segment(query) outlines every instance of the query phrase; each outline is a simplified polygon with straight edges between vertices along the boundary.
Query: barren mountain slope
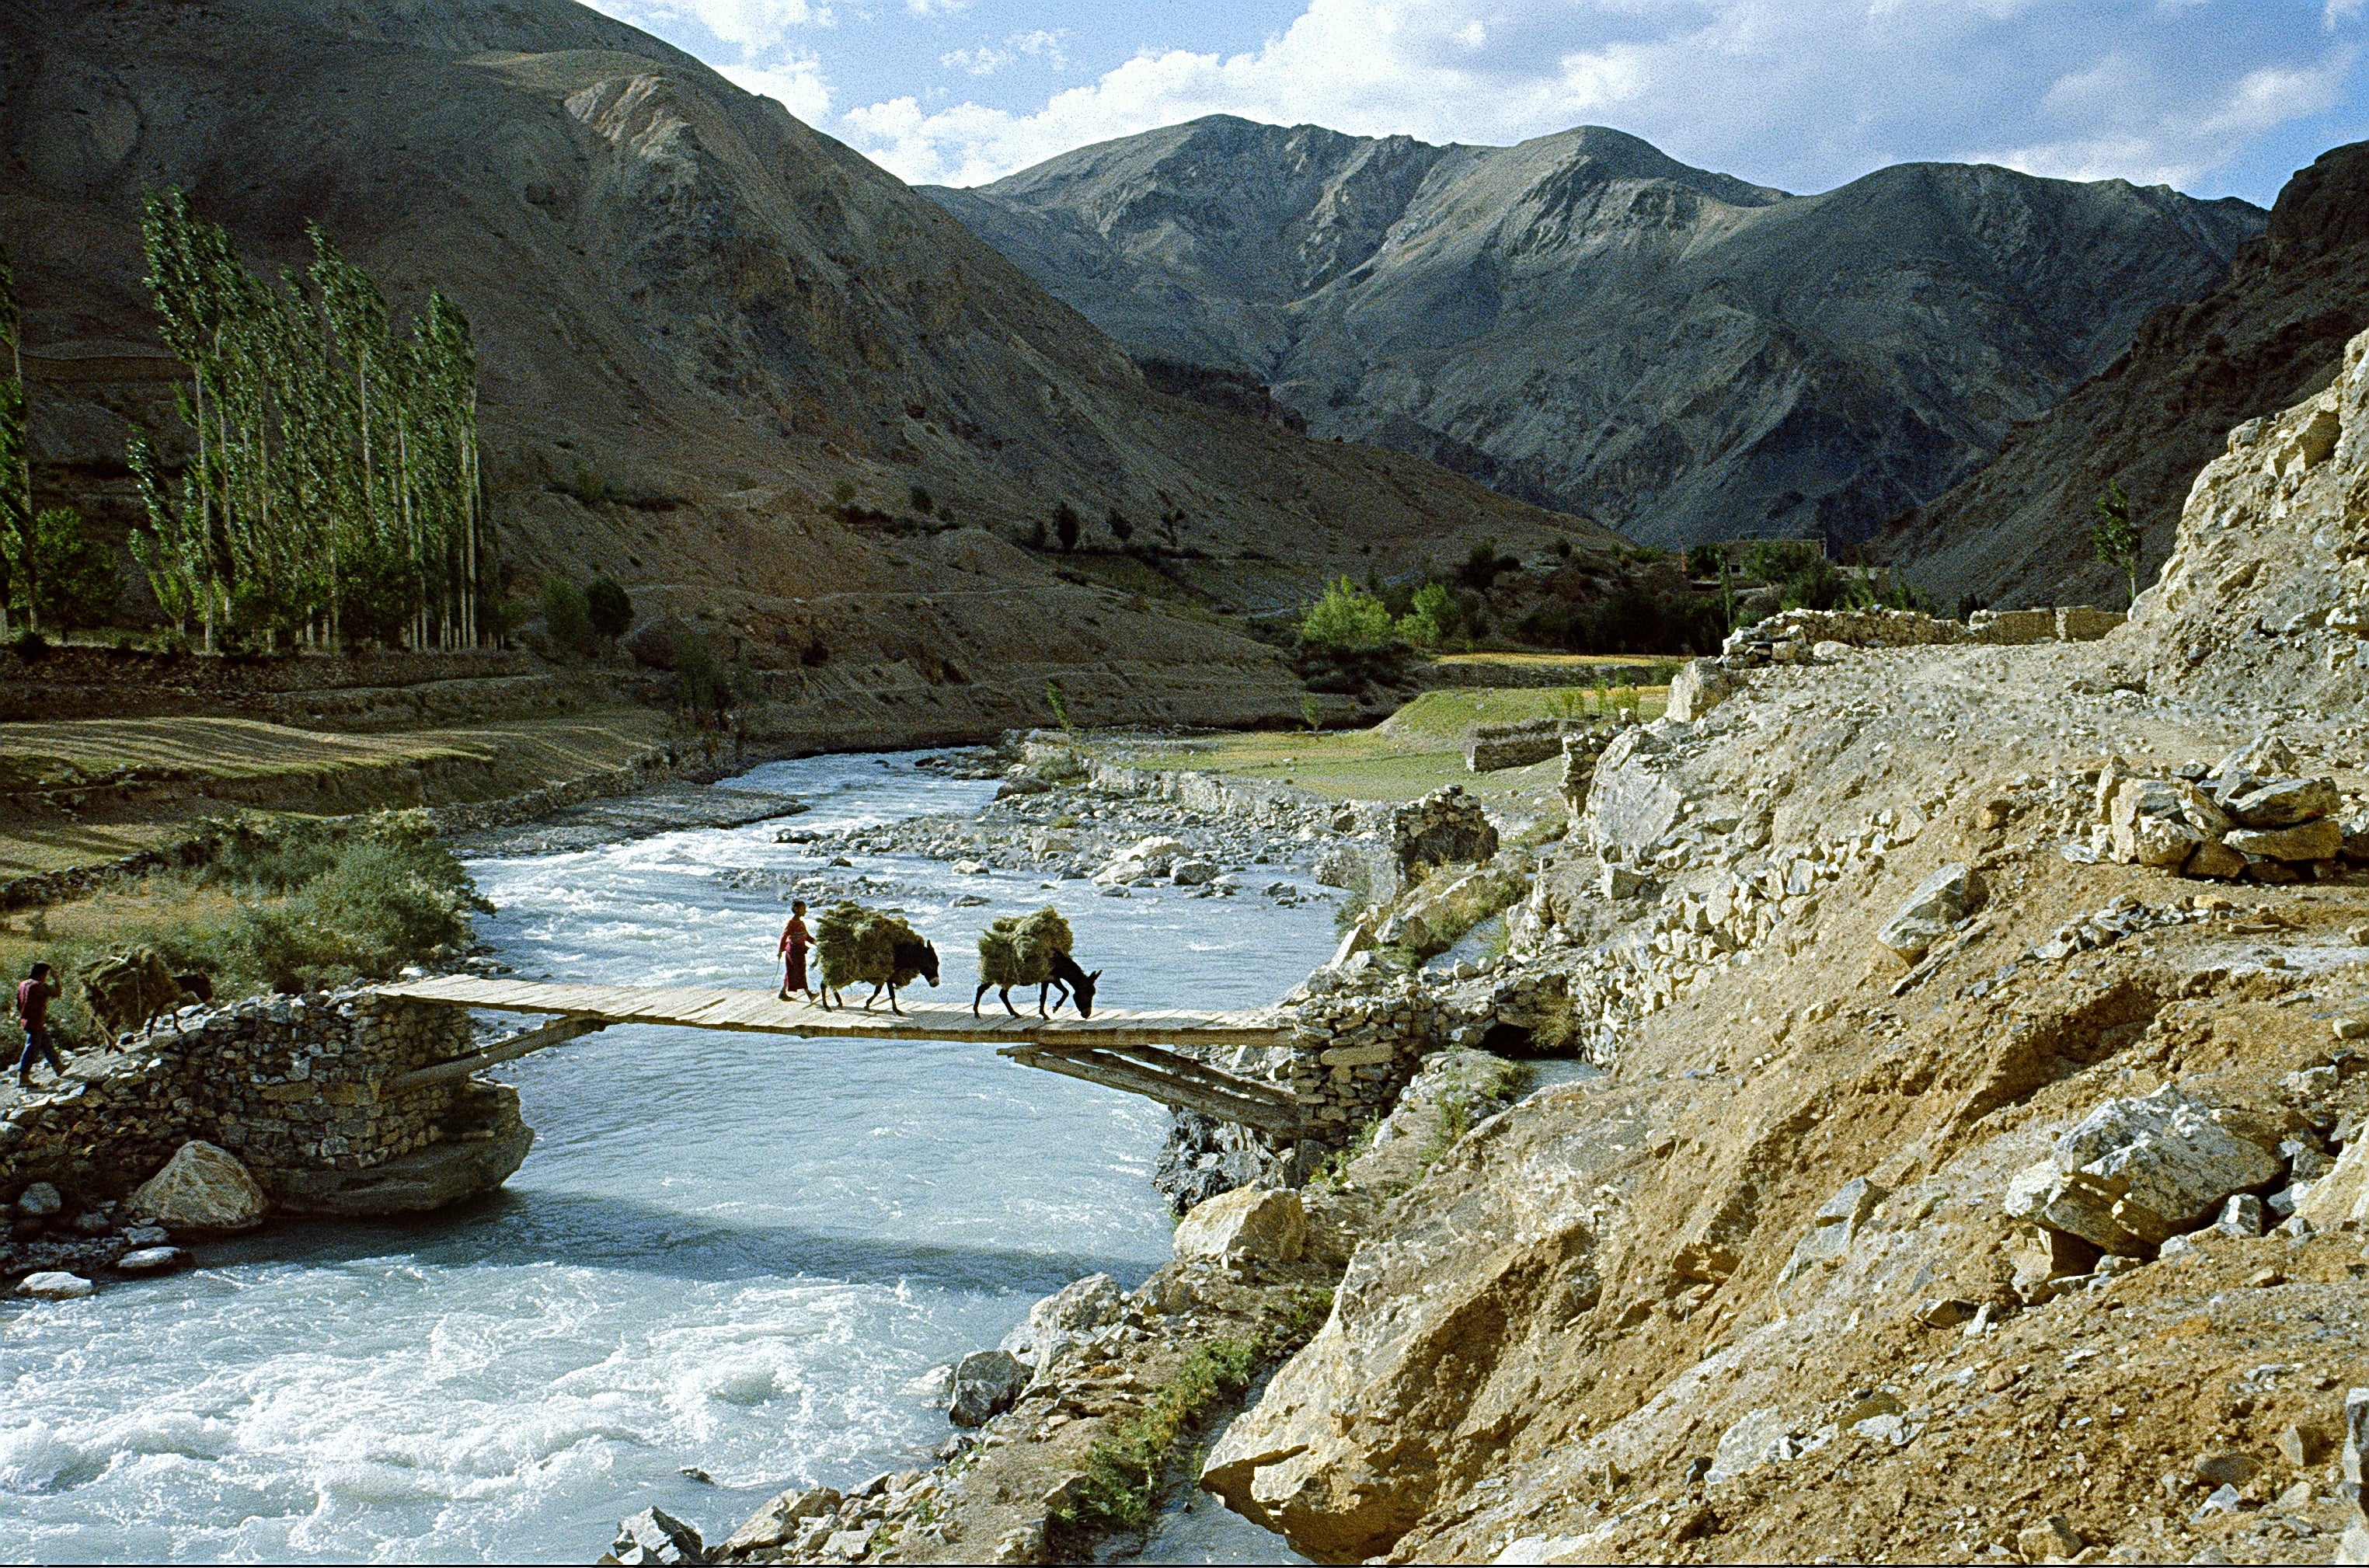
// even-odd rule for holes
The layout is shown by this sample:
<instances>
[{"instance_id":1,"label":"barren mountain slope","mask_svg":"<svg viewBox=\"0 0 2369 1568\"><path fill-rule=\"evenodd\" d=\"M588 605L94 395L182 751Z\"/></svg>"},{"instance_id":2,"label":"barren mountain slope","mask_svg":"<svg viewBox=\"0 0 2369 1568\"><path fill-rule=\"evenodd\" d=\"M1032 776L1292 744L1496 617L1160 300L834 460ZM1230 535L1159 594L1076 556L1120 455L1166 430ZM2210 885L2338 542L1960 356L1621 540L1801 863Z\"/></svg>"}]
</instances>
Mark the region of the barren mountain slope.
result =
<instances>
[{"instance_id":1,"label":"barren mountain slope","mask_svg":"<svg viewBox=\"0 0 2369 1568\"><path fill-rule=\"evenodd\" d=\"M315 217L408 309L431 284L451 292L477 328L488 478L522 589L545 569L612 572L647 605L704 614L774 664L822 651L852 702L876 685L926 685L955 727L1041 711L1046 668L1107 668L1116 712L1232 718L1275 712L1286 680L1267 651L1222 631L1130 610L1008 545L1069 500L1096 530L1111 508L1174 545L1306 581L1332 563L1398 567L1459 555L1479 536L1534 553L1575 530L1584 552L1602 536L1405 458L1305 441L1263 423L1148 393L1127 356L957 223L853 153L670 48L566 0L360 0L327 6L281 0L105 0L0 15L0 211L25 297L41 490L124 520L124 416L167 423L173 365L162 358L140 278L136 205L142 187L177 182L262 265L302 260L303 221ZM850 521L829 500L839 479L859 487ZM907 498L919 483L943 510L923 523Z\"/></svg>"},{"instance_id":2,"label":"barren mountain slope","mask_svg":"<svg viewBox=\"0 0 2369 1568\"><path fill-rule=\"evenodd\" d=\"M1679 165L1634 137L1592 126L1505 148L1436 146L1211 118L1077 151L977 190L930 192L1051 289L1139 353L1241 368L1270 383L1318 435L1342 434L1432 456L1510 493L1580 512L1654 544L1814 530L1853 540L1986 459L2012 421L2031 418L2119 351L2148 310L2208 288L2262 215L2240 200L2200 202L2165 189L2042 180L1984 166L1901 165L1820 196L1794 197Z\"/></svg>"},{"instance_id":3,"label":"barren mountain slope","mask_svg":"<svg viewBox=\"0 0 2369 1568\"><path fill-rule=\"evenodd\" d=\"M2224 285L2191 303L2163 306L2143 325L2128 351L2030 426L2010 431L1995 461L1876 539L1875 549L1946 602L1970 593L1986 603L2119 602L2123 589L2117 568L2097 562L2089 544L2094 498L2120 479L2145 530L2141 581L2152 577L2169 550L2186 486L2236 423L2277 410L2329 382L2347 338L2369 325L2369 143L2334 148L2294 177L2279 196L2265 233L2241 248Z\"/></svg>"},{"instance_id":4,"label":"barren mountain slope","mask_svg":"<svg viewBox=\"0 0 2369 1568\"><path fill-rule=\"evenodd\" d=\"M1607 1078L1544 1093L1473 1127L1366 1230L1324 1326L1209 1454L1204 1482L1319 1559L1539 1562L1642 1561L2324 1561L2361 1515L2339 1488L2346 1388L2369 1384L2357 1188L2369 1088L2350 1037L2369 1007L2369 874L2346 862L2260 860L2234 885L2098 860L2099 777L2172 779L2241 748L2247 773L2333 779L2359 823L2369 685L2359 666L2369 608L2369 335L2334 389L2233 436L2193 488L2171 561L2128 625L2094 645L1855 650L1825 666L1768 669L1695 724L1663 723L1604 758L1582 825L1541 874L1520 962L1492 983L1535 999L1562 976L1580 1036L1616 1042ZM2111 1149L2087 1189L2124 1227L2107 1253L2012 1215L2008 1190ZM1951 866L1964 898L1917 935L1883 931L1926 880ZM1641 900L1600 898L1594 849L1604 843L1654 879ZM2189 1119L2130 1144L2096 1130L2174 1114Z\"/></svg>"}]
</instances>

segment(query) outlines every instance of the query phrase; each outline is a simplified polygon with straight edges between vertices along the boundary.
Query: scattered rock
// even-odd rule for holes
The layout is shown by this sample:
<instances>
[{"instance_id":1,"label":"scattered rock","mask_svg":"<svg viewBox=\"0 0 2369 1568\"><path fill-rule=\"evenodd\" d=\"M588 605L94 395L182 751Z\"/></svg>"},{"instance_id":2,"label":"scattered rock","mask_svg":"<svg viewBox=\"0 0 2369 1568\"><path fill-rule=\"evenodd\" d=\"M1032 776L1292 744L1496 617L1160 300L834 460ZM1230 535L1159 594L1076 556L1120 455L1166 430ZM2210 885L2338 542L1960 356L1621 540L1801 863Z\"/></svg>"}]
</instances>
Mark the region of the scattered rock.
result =
<instances>
[{"instance_id":1,"label":"scattered rock","mask_svg":"<svg viewBox=\"0 0 2369 1568\"><path fill-rule=\"evenodd\" d=\"M1214 862L1207 859L1187 859L1176 860L1172 865L1170 874L1175 885L1197 887L1214 882L1220 873L1220 867Z\"/></svg>"},{"instance_id":2,"label":"scattered rock","mask_svg":"<svg viewBox=\"0 0 2369 1568\"><path fill-rule=\"evenodd\" d=\"M1010 1407L1030 1381L1030 1368L1011 1353L1001 1349L968 1353L956 1365L953 1379L949 1417L958 1426L978 1427Z\"/></svg>"},{"instance_id":3,"label":"scattered rock","mask_svg":"<svg viewBox=\"0 0 2369 1568\"><path fill-rule=\"evenodd\" d=\"M1104 1272L1082 1277L1034 1303L1026 1318L1003 1337L999 1348L1034 1365L1039 1376L1046 1372L1063 1346L1077 1338L1120 1321L1126 1310L1126 1294L1114 1277Z\"/></svg>"},{"instance_id":4,"label":"scattered rock","mask_svg":"<svg viewBox=\"0 0 2369 1568\"><path fill-rule=\"evenodd\" d=\"M697 1529L653 1505L621 1521L612 1553L618 1562L625 1564L667 1564L695 1563L704 1562L704 1547Z\"/></svg>"},{"instance_id":5,"label":"scattered rock","mask_svg":"<svg viewBox=\"0 0 2369 1568\"><path fill-rule=\"evenodd\" d=\"M2028 1563L2069 1562L2081 1551L2085 1543L2064 1516L2051 1516L2040 1524L2023 1528L2016 1536L2017 1548Z\"/></svg>"},{"instance_id":6,"label":"scattered rock","mask_svg":"<svg viewBox=\"0 0 2369 1568\"><path fill-rule=\"evenodd\" d=\"M44 1219L55 1216L63 1210L63 1199L57 1188L48 1182L35 1182L27 1186L16 1201L16 1210L21 1216L32 1219Z\"/></svg>"},{"instance_id":7,"label":"scattered rock","mask_svg":"<svg viewBox=\"0 0 2369 1568\"><path fill-rule=\"evenodd\" d=\"M818 1487L803 1491L788 1490L778 1494L750 1516L723 1544L726 1556L779 1547L793 1538L800 1522L834 1516L842 1500L840 1493L830 1487Z\"/></svg>"},{"instance_id":8,"label":"scattered rock","mask_svg":"<svg viewBox=\"0 0 2369 1568\"><path fill-rule=\"evenodd\" d=\"M1956 922L1980 906L1985 894L1980 876L1965 864L1950 864L1940 868L1926 878L1877 933L1878 942L1911 964L1953 931Z\"/></svg>"},{"instance_id":9,"label":"scattered rock","mask_svg":"<svg viewBox=\"0 0 2369 1568\"><path fill-rule=\"evenodd\" d=\"M175 1230L231 1231L248 1230L261 1223L269 1206L265 1193L236 1158L210 1142L192 1140L183 1144L159 1172L132 1194L130 1207Z\"/></svg>"}]
</instances>

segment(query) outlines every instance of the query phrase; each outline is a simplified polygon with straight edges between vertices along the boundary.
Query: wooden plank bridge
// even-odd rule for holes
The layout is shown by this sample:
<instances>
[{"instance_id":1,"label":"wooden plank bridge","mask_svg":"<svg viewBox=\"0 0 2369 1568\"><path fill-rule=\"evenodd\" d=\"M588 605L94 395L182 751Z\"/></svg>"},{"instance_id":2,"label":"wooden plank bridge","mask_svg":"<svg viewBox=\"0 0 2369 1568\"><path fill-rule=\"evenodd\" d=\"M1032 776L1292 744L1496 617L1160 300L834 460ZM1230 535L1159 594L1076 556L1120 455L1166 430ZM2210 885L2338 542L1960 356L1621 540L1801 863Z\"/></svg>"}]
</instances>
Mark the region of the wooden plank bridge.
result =
<instances>
[{"instance_id":1,"label":"wooden plank bridge","mask_svg":"<svg viewBox=\"0 0 2369 1568\"><path fill-rule=\"evenodd\" d=\"M1230 1048L1288 1043L1292 1029L1265 1013L1177 1010L1102 1010L1090 1019L1069 1013L1040 1019L1030 1007L1014 1018L990 995L975 1017L967 1004L902 1000L903 1013L892 1013L885 1000L869 1012L859 1005L829 1009L800 1000L784 1002L770 992L701 987L645 987L567 984L452 975L379 986L380 995L432 1004L555 1018L465 1056L417 1070L387 1086L395 1093L453 1078L619 1024L643 1024L807 1037L998 1043L999 1054L1024 1066L1085 1080L1289 1139L1305 1132L1305 1109L1286 1088L1218 1070L1176 1047Z\"/></svg>"}]
</instances>

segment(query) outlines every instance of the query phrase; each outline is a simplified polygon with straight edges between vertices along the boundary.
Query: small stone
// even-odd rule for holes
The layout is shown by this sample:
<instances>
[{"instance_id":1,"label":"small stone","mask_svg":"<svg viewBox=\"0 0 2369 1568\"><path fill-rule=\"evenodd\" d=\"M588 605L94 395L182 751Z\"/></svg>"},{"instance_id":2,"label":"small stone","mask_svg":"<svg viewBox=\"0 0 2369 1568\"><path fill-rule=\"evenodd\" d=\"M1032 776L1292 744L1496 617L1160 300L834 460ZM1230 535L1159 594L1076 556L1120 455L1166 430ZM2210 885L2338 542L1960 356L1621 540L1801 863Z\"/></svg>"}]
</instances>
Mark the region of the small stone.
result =
<instances>
[{"instance_id":1,"label":"small stone","mask_svg":"<svg viewBox=\"0 0 2369 1568\"><path fill-rule=\"evenodd\" d=\"M725 1542L724 1551L727 1557L752 1551L779 1547L797 1534L797 1525L808 1520L834 1516L843 1498L830 1487L817 1487L807 1491L788 1490L778 1494L748 1517Z\"/></svg>"},{"instance_id":2,"label":"small stone","mask_svg":"<svg viewBox=\"0 0 2369 1568\"><path fill-rule=\"evenodd\" d=\"M870 1535L861 1528L834 1531L824 1540L823 1552L827 1558L839 1561L853 1562L862 1559L869 1550Z\"/></svg>"},{"instance_id":3,"label":"small stone","mask_svg":"<svg viewBox=\"0 0 2369 1568\"><path fill-rule=\"evenodd\" d=\"M2309 1481L2299 1481L2282 1492L2275 1501L2275 1505L2283 1509L2293 1510L2307 1506L2313 1499L2313 1488Z\"/></svg>"},{"instance_id":4,"label":"small stone","mask_svg":"<svg viewBox=\"0 0 2369 1568\"><path fill-rule=\"evenodd\" d=\"M63 1199L56 1186L47 1182L37 1182L27 1186L17 1200L16 1208L20 1216L34 1219L44 1219L57 1215L63 1209Z\"/></svg>"},{"instance_id":5,"label":"small stone","mask_svg":"<svg viewBox=\"0 0 2369 1568\"><path fill-rule=\"evenodd\" d=\"M1916 1313L1917 1321L1929 1327L1943 1329L1958 1327L1974 1319L1980 1309L1977 1303L1963 1299L1929 1299Z\"/></svg>"},{"instance_id":6,"label":"small stone","mask_svg":"<svg viewBox=\"0 0 2369 1568\"><path fill-rule=\"evenodd\" d=\"M134 1251L166 1246L171 1239L168 1231L162 1226L150 1225L134 1225L123 1232L126 1244Z\"/></svg>"},{"instance_id":7,"label":"small stone","mask_svg":"<svg viewBox=\"0 0 2369 1568\"><path fill-rule=\"evenodd\" d=\"M2203 1523L2217 1513L2236 1514L2241 1503L2241 1494L2235 1485L2224 1484L2217 1488L2195 1512L2192 1516L2192 1522Z\"/></svg>"},{"instance_id":8,"label":"small stone","mask_svg":"<svg viewBox=\"0 0 2369 1568\"><path fill-rule=\"evenodd\" d=\"M92 1281L74 1274L59 1271L46 1271L31 1274L25 1277L18 1287L19 1293L35 1299L53 1301L81 1299L93 1295L96 1288Z\"/></svg>"},{"instance_id":9,"label":"small stone","mask_svg":"<svg viewBox=\"0 0 2369 1568\"><path fill-rule=\"evenodd\" d=\"M2016 1545L2026 1562L2067 1562L2081 1551L2084 1542L2064 1516L2050 1516L2040 1524L2021 1529L2016 1534Z\"/></svg>"},{"instance_id":10,"label":"small stone","mask_svg":"<svg viewBox=\"0 0 2369 1568\"><path fill-rule=\"evenodd\" d=\"M2273 1288L2283 1284L2286 1276L2276 1267L2266 1267L2249 1277L2247 1283L2249 1287L2259 1288Z\"/></svg>"},{"instance_id":11,"label":"small stone","mask_svg":"<svg viewBox=\"0 0 2369 1568\"><path fill-rule=\"evenodd\" d=\"M2193 1464L2192 1472L2198 1484L2244 1486L2261 1471L2261 1463L2249 1455L2232 1450L2221 1450L2201 1456Z\"/></svg>"},{"instance_id":12,"label":"small stone","mask_svg":"<svg viewBox=\"0 0 2369 1568\"><path fill-rule=\"evenodd\" d=\"M2282 1430L2278 1439L2278 1446L2282 1456L2292 1468L2302 1469L2311 1463L2315 1457L2316 1445L2312 1437L2297 1424L2291 1423Z\"/></svg>"},{"instance_id":13,"label":"small stone","mask_svg":"<svg viewBox=\"0 0 2369 1568\"><path fill-rule=\"evenodd\" d=\"M2214 1229L2224 1234L2239 1237L2259 1237L2263 1233L2264 1219L2262 1201L2252 1194L2238 1194L2228 1198Z\"/></svg>"}]
</instances>

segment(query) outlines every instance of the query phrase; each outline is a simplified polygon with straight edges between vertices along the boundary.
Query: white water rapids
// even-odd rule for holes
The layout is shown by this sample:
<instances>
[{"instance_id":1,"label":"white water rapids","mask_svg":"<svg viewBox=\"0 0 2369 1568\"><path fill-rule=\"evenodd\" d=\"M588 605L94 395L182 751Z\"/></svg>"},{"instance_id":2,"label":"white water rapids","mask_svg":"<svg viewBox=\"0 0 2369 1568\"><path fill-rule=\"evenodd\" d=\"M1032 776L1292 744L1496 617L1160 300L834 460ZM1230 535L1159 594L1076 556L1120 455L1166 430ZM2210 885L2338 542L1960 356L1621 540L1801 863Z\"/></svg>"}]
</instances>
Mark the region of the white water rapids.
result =
<instances>
[{"instance_id":1,"label":"white water rapids","mask_svg":"<svg viewBox=\"0 0 2369 1568\"><path fill-rule=\"evenodd\" d=\"M863 1043L621 1026L501 1069L521 1089L535 1147L501 1193L464 1210L406 1224L279 1226L251 1240L200 1247L200 1268L160 1282L115 1282L83 1302L6 1305L0 1340L0 1558L54 1561L592 1561L623 1515L655 1503L718 1538L774 1491L921 1465L951 1428L904 1385L967 1350L991 1345L1036 1297L1098 1268L1131 1286L1167 1257L1171 1222L1148 1180L1168 1122L1159 1104L1001 1060L984 1045ZM815 850L773 842L778 825L680 831L592 851L473 864L498 911L481 931L521 976L659 984L694 981L771 988L788 876L825 871ZM1330 906L1141 891L1123 901L1016 872L959 876L942 862L890 854L826 875L876 876L944 958L943 999L969 999L976 933L989 917L1055 902L1075 925L1081 959L1106 971L1098 1001L1114 1006L1250 1006L1270 1001L1330 954ZM830 757L761 767L742 781L814 802L792 825L824 830L983 807L994 785L936 778L903 757ZM1273 1555L1282 1543L1202 1504L1195 1531L1163 1533L1156 1551Z\"/></svg>"}]
</instances>

